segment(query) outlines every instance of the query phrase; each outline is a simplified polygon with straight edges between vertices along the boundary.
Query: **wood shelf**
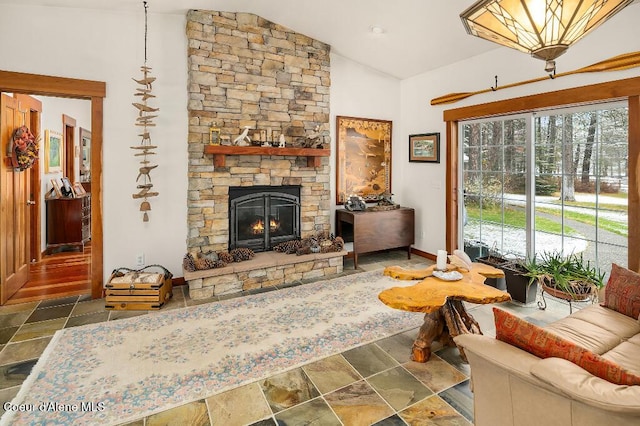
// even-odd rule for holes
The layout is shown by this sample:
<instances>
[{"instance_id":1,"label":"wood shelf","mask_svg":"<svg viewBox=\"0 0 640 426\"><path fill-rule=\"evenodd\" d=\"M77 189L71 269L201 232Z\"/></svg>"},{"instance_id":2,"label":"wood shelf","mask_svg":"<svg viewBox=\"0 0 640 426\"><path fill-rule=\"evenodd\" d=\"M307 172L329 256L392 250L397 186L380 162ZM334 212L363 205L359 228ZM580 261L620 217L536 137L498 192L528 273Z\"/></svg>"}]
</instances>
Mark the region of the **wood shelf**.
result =
<instances>
[{"instance_id":1,"label":"wood shelf","mask_svg":"<svg viewBox=\"0 0 640 426\"><path fill-rule=\"evenodd\" d=\"M225 167L226 155L254 155L269 156L273 155L278 156L298 156L307 157L307 167L319 167L321 164L321 158L330 156L330 149L300 148L287 148L269 147L247 146L211 145L206 145L204 149L205 154L210 154L214 155L214 167Z\"/></svg>"}]
</instances>

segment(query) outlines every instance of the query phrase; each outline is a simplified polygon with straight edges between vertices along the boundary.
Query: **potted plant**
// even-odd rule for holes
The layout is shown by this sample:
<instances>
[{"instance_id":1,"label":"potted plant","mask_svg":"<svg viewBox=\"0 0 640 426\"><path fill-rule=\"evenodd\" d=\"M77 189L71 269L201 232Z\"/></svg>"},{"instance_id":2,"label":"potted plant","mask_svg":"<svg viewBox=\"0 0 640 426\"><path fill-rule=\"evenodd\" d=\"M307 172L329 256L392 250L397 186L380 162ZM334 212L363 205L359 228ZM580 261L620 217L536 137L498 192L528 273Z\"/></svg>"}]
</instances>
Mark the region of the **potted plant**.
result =
<instances>
[{"instance_id":1,"label":"potted plant","mask_svg":"<svg viewBox=\"0 0 640 426\"><path fill-rule=\"evenodd\" d=\"M476 258L475 261L492 266L499 269L501 265L510 261L504 257L497 249L496 244L494 244L487 252L487 256L481 256Z\"/></svg>"},{"instance_id":2,"label":"potted plant","mask_svg":"<svg viewBox=\"0 0 640 426\"><path fill-rule=\"evenodd\" d=\"M506 290L511 295L512 299L521 303L526 304L532 303L536 300L537 290L537 281L529 277L529 262L522 259L518 259L503 264L499 267L504 271L505 275Z\"/></svg>"},{"instance_id":3,"label":"potted plant","mask_svg":"<svg viewBox=\"0 0 640 426\"><path fill-rule=\"evenodd\" d=\"M505 258L494 249L491 249L486 256L478 257L474 261L485 264L491 266L495 268L504 270L503 266L511 261ZM487 278L484 283L491 286L501 290L505 290L506 286L505 282L505 278Z\"/></svg>"},{"instance_id":4,"label":"potted plant","mask_svg":"<svg viewBox=\"0 0 640 426\"><path fill-rule=\"evenodd\" d=\"M539 260L534 257L528 260L526 267L528 271L524 274L529 277L531 282L535 281L539 282L545 292L555 297L573 301L587 300L597 294L598 290L604 286L604 274L596 267L591 265L590 261L585 261L582 254L572 254L565 256L556 251L550 252L544 251Z\"/></svg>"}]
</instances>

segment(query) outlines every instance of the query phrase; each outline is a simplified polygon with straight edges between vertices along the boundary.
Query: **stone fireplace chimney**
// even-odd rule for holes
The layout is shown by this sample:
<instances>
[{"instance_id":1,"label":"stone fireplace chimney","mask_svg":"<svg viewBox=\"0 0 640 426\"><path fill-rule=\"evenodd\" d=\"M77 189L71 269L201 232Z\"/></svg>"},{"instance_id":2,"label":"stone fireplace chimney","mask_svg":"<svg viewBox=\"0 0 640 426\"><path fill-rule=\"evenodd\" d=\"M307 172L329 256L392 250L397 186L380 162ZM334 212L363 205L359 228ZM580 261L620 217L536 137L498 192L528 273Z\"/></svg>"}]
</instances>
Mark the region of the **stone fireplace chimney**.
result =
<instances>
[{"instance_id":1,"label":"stone fireplace chimney","mask_svg":"<svg viewBox=\"0 0 640 426\"><path fill-rule=\"evenodd\" d=\"M330 46L252 14L191 10L187 16L189 83L189 130L188 247L190 251L227 250L229 243L229 187L300 185L300 233L303 238L319 231L330 232L330 170L328 157L323 157L317 166L309 166L306 158L292 155L227 155L224 167L215 167L212 156L205 153L204 148L209 142L210 127L221 128L220 139L227 144L234 140L245 126L250 126L249 137L262 131L274 134L284 134L288 146L297 146L316 126L329 124Z\"/></svg>"}]
</instances>

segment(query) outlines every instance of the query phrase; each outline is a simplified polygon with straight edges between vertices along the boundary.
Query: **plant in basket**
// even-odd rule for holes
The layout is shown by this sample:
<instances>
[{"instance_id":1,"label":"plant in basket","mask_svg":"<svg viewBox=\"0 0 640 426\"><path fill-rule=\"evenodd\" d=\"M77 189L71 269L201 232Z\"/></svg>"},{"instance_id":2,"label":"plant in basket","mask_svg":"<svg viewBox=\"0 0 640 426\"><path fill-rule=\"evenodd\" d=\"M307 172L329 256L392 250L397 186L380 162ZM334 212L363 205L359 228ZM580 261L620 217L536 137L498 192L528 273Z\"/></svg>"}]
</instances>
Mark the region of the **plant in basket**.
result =
<instances>
[{"instance_id":1,"label":"plant in basket","mask_svg":"<svg viewBox=\"0 0 640 426\"><path fill-rule=\"evenodd\" d=\"M584 259L582 253L578 254L573 253L568 256L564 256L558 251L549 252L544 251L538 260L535 256L527 260L526 265L527 271L525 275L529 277L531 282L538 281L547 294L567 300L587 300L597 294L598 290L604 286L605 273L601 272L596 266L592 266L590 261Z\"/></svg>"}]
</instances>

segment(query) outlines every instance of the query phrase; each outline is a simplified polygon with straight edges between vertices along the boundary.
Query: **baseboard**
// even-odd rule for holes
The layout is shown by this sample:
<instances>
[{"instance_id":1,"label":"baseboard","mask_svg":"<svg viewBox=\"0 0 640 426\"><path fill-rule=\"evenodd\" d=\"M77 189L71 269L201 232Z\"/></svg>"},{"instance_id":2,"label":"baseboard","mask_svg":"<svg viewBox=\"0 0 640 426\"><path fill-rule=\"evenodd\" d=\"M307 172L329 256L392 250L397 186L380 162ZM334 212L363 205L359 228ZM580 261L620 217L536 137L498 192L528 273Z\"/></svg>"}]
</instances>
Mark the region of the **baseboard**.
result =
<instances>
[{"instance_id":1,"label":"baseboard","mask_svg":"<svg viewBox=\"0 0 640 426\"><path fill-rule=\"evenodd\" d=\"M433 261L435 262L437 258L437 256L432 254L412 247L411 249L411 253Z\"/></svg>"}]
</instances>

